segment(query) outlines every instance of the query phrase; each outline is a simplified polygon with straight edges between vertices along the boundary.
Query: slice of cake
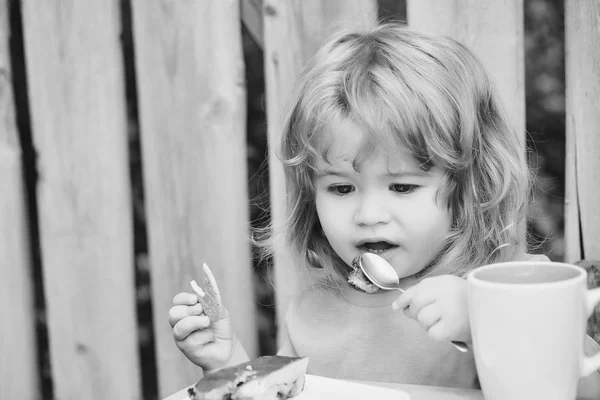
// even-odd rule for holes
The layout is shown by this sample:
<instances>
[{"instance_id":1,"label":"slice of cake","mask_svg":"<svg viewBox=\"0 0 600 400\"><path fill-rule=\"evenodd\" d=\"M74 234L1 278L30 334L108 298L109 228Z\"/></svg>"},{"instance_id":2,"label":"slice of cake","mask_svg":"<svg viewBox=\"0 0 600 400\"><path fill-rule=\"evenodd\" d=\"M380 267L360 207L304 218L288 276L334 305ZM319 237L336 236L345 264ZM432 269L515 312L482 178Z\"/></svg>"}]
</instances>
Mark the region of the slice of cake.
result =
<instances>
[{"instance_id":1,"label":"slice of cake","mask_svg":"<svg viewBox=\"0 0 600 400\"><path fill-rule=\"evenodd\" d=\"M348 277L348 281L352 287L358 290L369 294L373 294L381 290L369 280L364 274L358 264L361 255L355 257L352 261L352 270Z\"/></svg>"},{"instance_id":2,"label":"slice of cake","mask_svg":"<svg viewBox=\"0 0 600 400\"><path fill-rule=\"evenodd\" d=\"M189 395L191 400L255 400L259 399L270 400L288 399L297 395L303 390L308 362L307 357L263 356L248 362L207 374L193 387L188 390Z\"/></svg>"},{"instance_id":3,"label":"slice of cake","mask_svg":"<svg viewBox=\"0 0 600 400\"><path fill-rule=\"evenodd\" d=\"M190 283L192 288L196 294L199 302L203 306L203 311L209 318L212 323L218 321L221 316L221 296L215 279L210 269L205 262L202 267L202 282L204 290L193 280Z\"/></svg>"}]
</instances>

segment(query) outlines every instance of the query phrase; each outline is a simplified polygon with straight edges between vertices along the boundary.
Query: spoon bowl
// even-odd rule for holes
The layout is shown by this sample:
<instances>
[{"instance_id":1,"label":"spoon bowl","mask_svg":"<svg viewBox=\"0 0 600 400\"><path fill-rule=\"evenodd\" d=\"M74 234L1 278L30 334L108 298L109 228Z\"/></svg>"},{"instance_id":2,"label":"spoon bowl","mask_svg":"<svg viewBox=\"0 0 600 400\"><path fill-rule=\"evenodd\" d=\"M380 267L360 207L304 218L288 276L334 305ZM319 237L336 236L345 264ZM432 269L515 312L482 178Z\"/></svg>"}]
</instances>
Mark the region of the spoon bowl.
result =
<instances>
[{"instance_id":1,"label":"spoon bowl","mask_svg":"<svg viewBox=\"0 0 600 400\"><path fill-rule=\"evenodd\" d=\"M397 290L403 293L404 289L400 287L399 277L391 265L383 258L373 253L364 253L360 256L358 264L366 277L375 285L384 290Z\"/></svg>"},{"instance_id":2,"label":"spoon bowl","mask_svg":"<svg viewBox=\"0 0 600 400\"><path fill-rule=\"evenodd\" d=\"M402 294L405 290L400 287L399 277L393 267L383 258L373 253L363 253L359 258L358 265L366 277L375 285L384 290L399 290ZM453 341L451 342L460 352L467 352L469 349L465 342Z\"/></svg>"}]
</instances>

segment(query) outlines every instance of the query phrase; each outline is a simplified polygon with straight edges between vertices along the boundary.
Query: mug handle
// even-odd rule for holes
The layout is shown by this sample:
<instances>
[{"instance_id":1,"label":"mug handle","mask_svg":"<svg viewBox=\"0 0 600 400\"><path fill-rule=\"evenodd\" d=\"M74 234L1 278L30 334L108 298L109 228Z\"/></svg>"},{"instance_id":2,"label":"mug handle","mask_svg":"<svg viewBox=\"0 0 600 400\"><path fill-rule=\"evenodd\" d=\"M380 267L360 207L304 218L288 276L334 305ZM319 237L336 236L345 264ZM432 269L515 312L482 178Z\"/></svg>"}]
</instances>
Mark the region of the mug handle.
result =
<instances>
[{"instance_id":1,"label":"mug handle","mask_svg":"<svg viewBox=\"0 0 600 400\"><path fill-rule=\"evenodd\" d=\"M584 377L589 375L595 371L600 370L600 352L590 357L584 357L583 363L582 374ZM588 291L586 295L587 299L587 314L588 318L593 313L596 306L600 301L600 288L596 288Z\"/></svg>"}]
</instances>

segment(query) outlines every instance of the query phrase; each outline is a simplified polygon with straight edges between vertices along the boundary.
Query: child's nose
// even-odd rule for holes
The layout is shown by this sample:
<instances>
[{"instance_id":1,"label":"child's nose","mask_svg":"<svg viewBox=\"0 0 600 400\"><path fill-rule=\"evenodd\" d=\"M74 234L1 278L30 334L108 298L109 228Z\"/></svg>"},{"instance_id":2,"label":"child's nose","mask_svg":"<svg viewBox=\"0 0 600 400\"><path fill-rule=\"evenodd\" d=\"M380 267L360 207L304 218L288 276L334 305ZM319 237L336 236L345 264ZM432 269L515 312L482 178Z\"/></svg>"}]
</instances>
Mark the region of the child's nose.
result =
<instances>
[{"instance_id":1,"label":"child's nose","mask_svg":"<svg viewBox=\"0 0 600 400\"><path fill-rule=\"evenodd\" d=\"M391 219L391 216L382 196L374 195L363 195L360 200L356 208L354 215L354 220L357 225L374 225L378 224L389 223Z\"/></svg>"}]
</instances>

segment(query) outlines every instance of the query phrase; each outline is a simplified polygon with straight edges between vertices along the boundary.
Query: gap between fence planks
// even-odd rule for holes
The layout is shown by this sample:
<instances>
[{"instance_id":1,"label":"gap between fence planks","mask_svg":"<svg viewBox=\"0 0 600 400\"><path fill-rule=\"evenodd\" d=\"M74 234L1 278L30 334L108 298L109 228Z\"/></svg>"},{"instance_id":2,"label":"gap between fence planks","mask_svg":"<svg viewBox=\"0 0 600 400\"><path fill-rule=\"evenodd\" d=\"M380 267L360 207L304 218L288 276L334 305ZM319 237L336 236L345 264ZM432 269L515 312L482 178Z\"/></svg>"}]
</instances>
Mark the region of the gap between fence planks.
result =
<instances>
[{"instance_id":1,"label":"gap between fence planks","mask_svg":"<svg viewBox=\"0 0 600 400\"><path fill-rule=\"evenodd\" d=\"M286 220L286 191L282 165L276 154L282 128L281 121L282 113L286 104L290 99L294 85L301 71L312 57L323 38L338 28L349 27L372 26L376 20L377 5L375 0L293 0L264 0L263 5L264 49L269 155L271 217L276 235L281 235ZM278 334L278 345L281 345L285 334L284 316L290 302L303 287L303 279L299 271L300 266L293 261L290 254L281 248L274 256L276 315Z\"/></svg>"},{"instance_id":2,"label":"gap between fence planks","mask_svg":"<svg viewBox=\"0 0 600 400\"><path fill-rule=\"evenodd\" d=\"M259 47L264 48L264 34L262 14L262 6L263 0L240 0L241 8L241 14L243 23L252 37Z\"/></svg>"},{"instance_id":3,"label":"gap between fence planks","mask_svg":"<svg viewBox=\"0 0 600 400\"><path fill-rule=\"evenodd\" d=\"M37 189L44 284L54 396L59 399L140 399L141 395L133 258L132 225L124 77L121 45L120 2L116 0L64 0L59 3L25 1L21 2L33 142L37 151L39 178Z\"/></svg>"},{"instance_id":4,"label":"gap between fence planks","mask_svg":"<svg viewBox=\"0 0 600 400\"><path fill-rule=\"evenodd\" d=\"M199 278L199 268L204 261L210 266L218 282L223 301L232 316L234 330L251 357L257 356L257 328L249 238L249 220L246 133L246 98L239 4L239 0L201 1L157 1L135 0L132 5L146 205L149 241L156 351L159 376L159 396L164 397L198 380L202 371L185 358L175 345L167 317L175 294L182 291L190 292L189 280Z\"/></svg>"},{"instance_id":5,"label":"gap between fence planks","mask_svg":"<svg viewBox=\"0 0 600 400\"><path fill-rule=\"evenodd\" d=\"M566 98L566 118L567 122L566 141L567 145L566 160L565 245L565 261L574 262L582 258L589 260L600 259L600 154L600 2L591 0L574 0L565 2Z\"/></svg>"},{"instance_id":6,"label":"gap between fence planks","mask_svg":"<svg viewBox=\"0 0 600 400\"><path fill-rule=\"evenodd\" d=\"M0 242L0 320L2 324L0 331L0 398L6 399L34 400L39 398L40 384L38 373L36 350L34 296L32 280L32 259L28 231L25 190L23 182L22 155L17 131L9 48L9 8L7 0L0 0L0 7Z\"/></svg>"}]
</instances>

